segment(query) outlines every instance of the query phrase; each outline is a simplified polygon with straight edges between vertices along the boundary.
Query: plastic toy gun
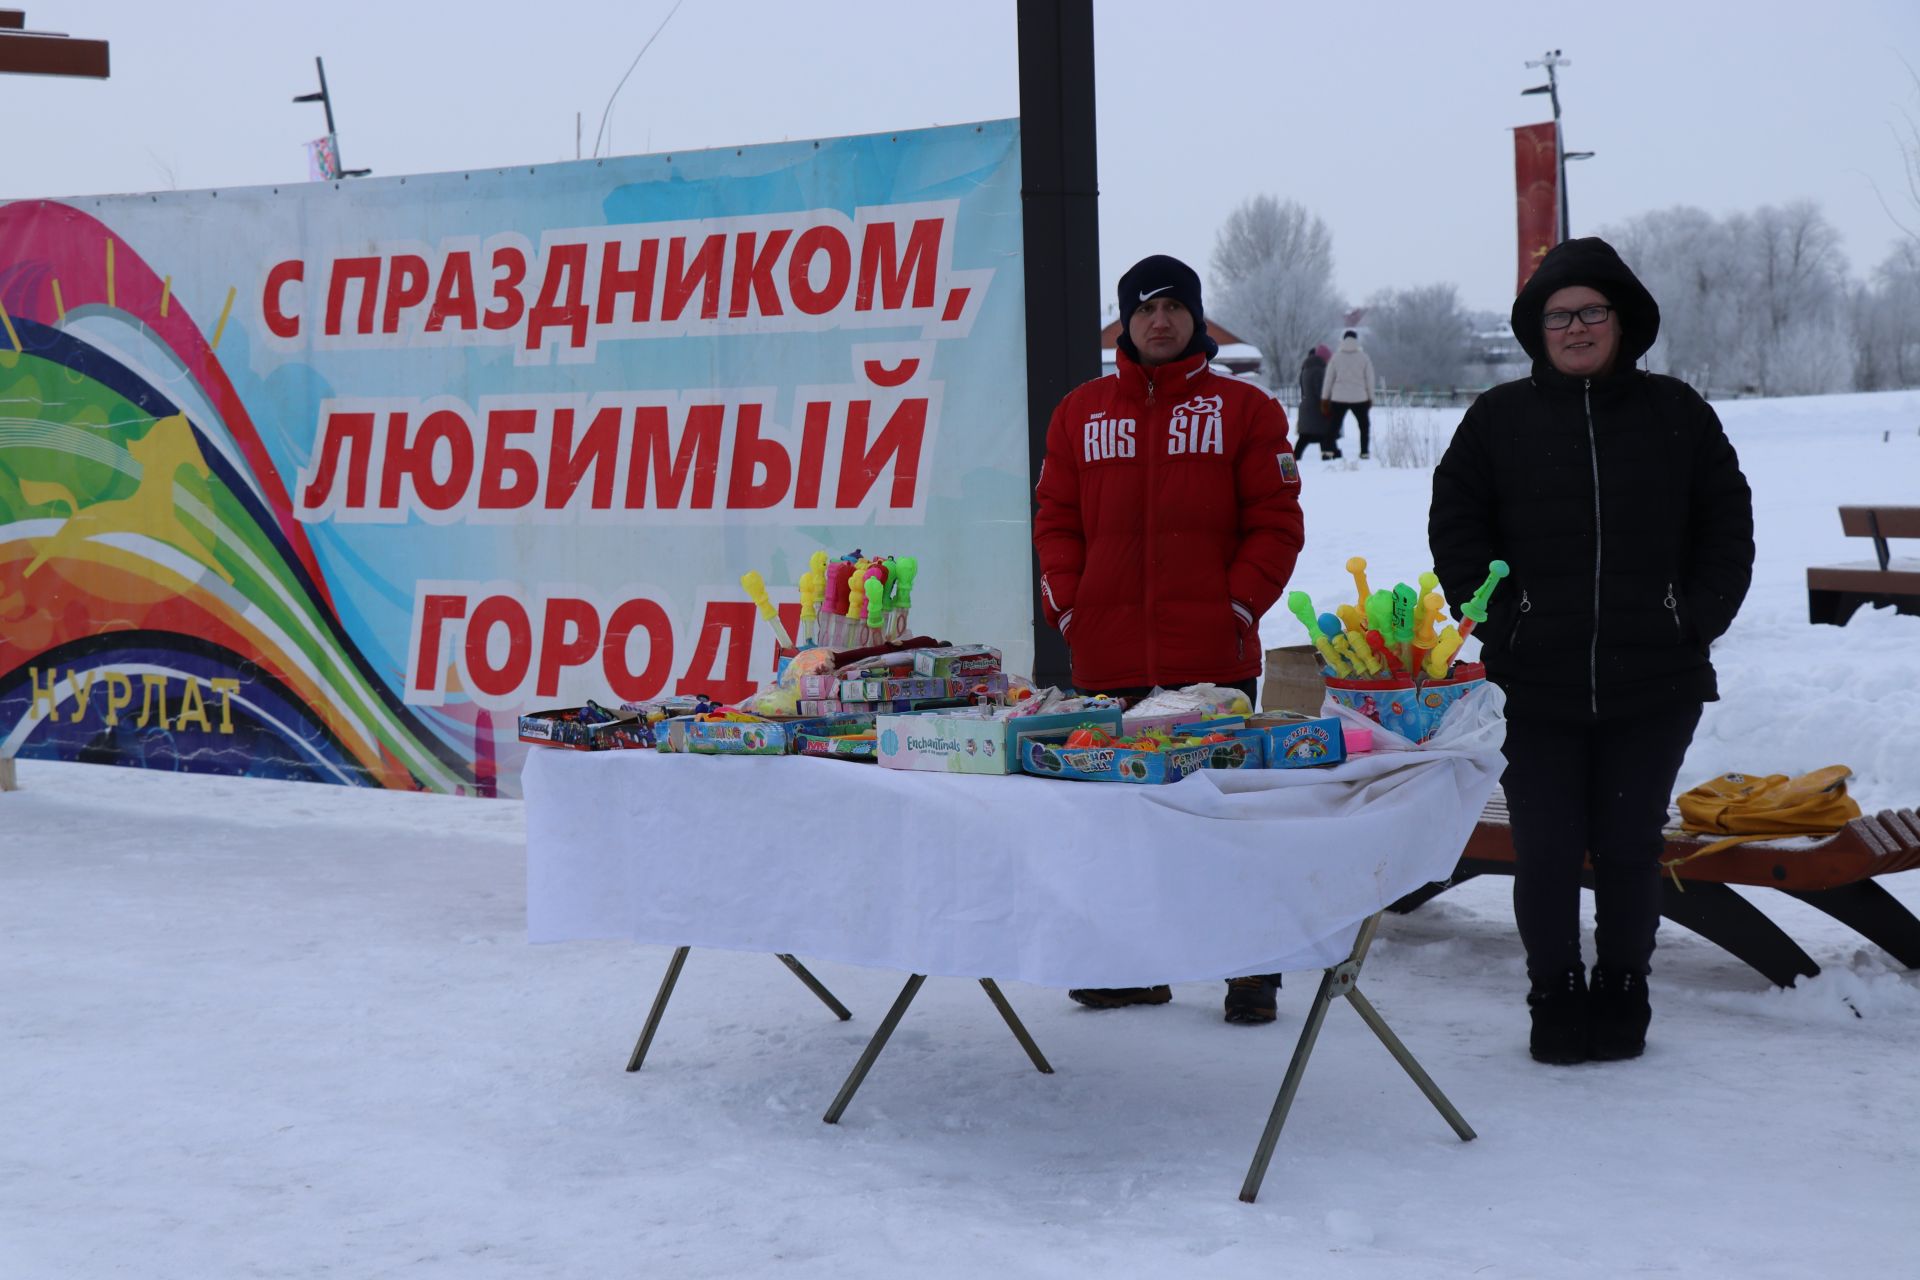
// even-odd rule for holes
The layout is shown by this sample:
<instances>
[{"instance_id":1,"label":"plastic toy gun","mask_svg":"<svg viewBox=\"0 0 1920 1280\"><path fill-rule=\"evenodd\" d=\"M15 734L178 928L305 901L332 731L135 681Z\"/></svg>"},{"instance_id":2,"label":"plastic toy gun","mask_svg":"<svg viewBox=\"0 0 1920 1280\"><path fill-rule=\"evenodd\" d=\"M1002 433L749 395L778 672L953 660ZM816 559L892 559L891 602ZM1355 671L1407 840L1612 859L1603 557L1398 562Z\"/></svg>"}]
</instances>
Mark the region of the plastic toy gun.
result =
<instances>
[{"instance_id":1,"label":"plastic toy gun","mask_svg":"<svg viewBox=\"0 0 1920 1280\"><path fill-rule=\"evenodd\" d=\"M1314 612L1311 600L1307 593L1297 590L1287 593L1287 606L1306 629L1314 647L1330 670L1340 677L1346 677L1352 674L1347 663L1335 650L1322 630Z\"/></svg>"},{"instance_id":2,"label":"plastic toy gun","mask_svg":"<svg viewBox=\"0 0 1920 1280\"><path fill-rule=\"evenodd\" d=\"M1489 564L1489 575L1469 601L1461 607L1462 621L1458 630L1463 640L1471 634L1474 626L1486 620L1488 600L1501 581L1509 575L1510 569L1505 561L1496 559Z\"/></svg>"}]
</instances>

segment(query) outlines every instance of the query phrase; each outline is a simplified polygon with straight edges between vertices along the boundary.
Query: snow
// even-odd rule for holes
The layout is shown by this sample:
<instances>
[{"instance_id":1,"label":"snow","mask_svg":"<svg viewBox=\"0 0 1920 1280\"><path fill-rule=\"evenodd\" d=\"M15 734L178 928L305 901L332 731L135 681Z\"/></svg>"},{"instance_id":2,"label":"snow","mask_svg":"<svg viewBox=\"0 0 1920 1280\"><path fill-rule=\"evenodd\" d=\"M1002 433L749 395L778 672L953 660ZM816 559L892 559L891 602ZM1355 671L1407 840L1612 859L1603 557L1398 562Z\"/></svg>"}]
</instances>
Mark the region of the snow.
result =
<instances>
[{"instance_id":1,"label":"snow","mask_svg":"<svg viewBox=\"0 0 1920 1280\"><path fill-rule=\"evenodd\" d=\"M1474 881L1383 927L1360 985L1480 1134L1462 1145L1344 1003L1333 1007L1257 1205L1235 1199L1316 978L1292 976L1272 1028L1223 1025L1218 984L1181 984L1170 1006L1096 1013L1023 983L1004 988L1059 1074L1036 1074L974 983L930 980L838 1127L819 1120L904 975L814 963L856 1018L839 1024L771 956L694 951L643 1072L621 1071L669 952L620 944L526 945L520 804L21 761L21 792L0 796L0 1269L8 1280L121 1276L1176 1276L1613 1277L1633 1273L1758 1277L1905 1273L1920 1244L1913 1134L1920 1131L1920 978L1824 915L1773 893L1755 898L1824 968L1786 991L1684 930L1663 926L1646 1058L1552 1070L1527 1060L1522 970L1504 880ZM1920 468L1920 393L1720 405L1757 495L1760 558L1747 608L1715 654L1722 685L1681 777L1849 763L1867 809L1920 800L1920 620L1864 611L1844 630L1806 624L1804 566L1868 554L1838 531L1838 502L1914 499ZM1310 548L1294 584L1330 601L1351 591L1343 560L1363 553L1383 579L1422 568L1427 470L1306 463ZM1458 414L1383 409L1380 428L1445 431ZM1294 643L1296 624L1278 610L1264 624L1268 644ZM1882 882L1920 909L1920 872Z\"/></svg>"}]
</instances>

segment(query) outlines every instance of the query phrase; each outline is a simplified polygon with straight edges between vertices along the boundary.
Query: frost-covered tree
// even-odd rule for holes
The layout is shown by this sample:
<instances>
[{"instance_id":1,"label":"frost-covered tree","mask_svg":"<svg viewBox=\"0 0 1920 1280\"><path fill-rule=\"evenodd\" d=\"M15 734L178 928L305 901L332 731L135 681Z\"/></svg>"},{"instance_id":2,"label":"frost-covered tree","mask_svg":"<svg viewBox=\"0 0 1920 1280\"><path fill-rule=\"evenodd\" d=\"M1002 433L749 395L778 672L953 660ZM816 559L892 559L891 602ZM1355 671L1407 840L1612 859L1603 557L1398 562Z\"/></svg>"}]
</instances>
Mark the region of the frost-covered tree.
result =
<instances>
[{"instance_id":1,"label":"frost-covered tree","mask_svg":"<svg viewBox=\"0 0 1920 1280\"><path fill-rule=\"evenodd\" d=\"M1862 391L1920 386L1920 238L1901 240L1876 271L1872 281L1855 287L1850 301L1854 352L1854 387Z\"/></svg>"},{"instance_id":2,"label":"frost-covered tree","mask_svg":"<svg viewBox=\"0 0 1920 1280\"><path fill-rule=\"evenodd\" d=\"M1678 376L1705 390L1751 390L1766 394L1802 394L1850 387L1854 374L1849 342L1847 266L1836 231L1812 201L1801 201L1717 219L1698 209L1684 207L1644 214L1603 232L1660 302L1663 332L1647 358L1648 368Z\"/></svg>"},{"instance_id":3,"label":"frost-covered tree","mask_svg":"<svg viewBox=\"0 0 1920 1280\"><path fill-rule=\"evenodd\" d=\"M1215 302L1210 309L1223 323L1261 350L1263 375L1269 386L1277 388L1289 381L1307 350L1323 340L1340 319L1344 306L1332 286L1333 257L1331 236L1322 220L1294 201L1282 201L1271 195L1258 195L1235 208L1218 231L1211 262Z\"/></svg>"},{"instance_id":4,"label":"frost-covered tree","mask_svg":"<svg viewBox=\"0 0 1920 1280\"><path fill-rule=\"evenodd\" d=\"M1452 389L1463 385L1474 350L1474 327L1454 284L1436 284L1400 290L1386 290L1372 296L1366 305L1369 352L1383 382L1395 388L1417 390Z\"/></svg>"}]
</instances>

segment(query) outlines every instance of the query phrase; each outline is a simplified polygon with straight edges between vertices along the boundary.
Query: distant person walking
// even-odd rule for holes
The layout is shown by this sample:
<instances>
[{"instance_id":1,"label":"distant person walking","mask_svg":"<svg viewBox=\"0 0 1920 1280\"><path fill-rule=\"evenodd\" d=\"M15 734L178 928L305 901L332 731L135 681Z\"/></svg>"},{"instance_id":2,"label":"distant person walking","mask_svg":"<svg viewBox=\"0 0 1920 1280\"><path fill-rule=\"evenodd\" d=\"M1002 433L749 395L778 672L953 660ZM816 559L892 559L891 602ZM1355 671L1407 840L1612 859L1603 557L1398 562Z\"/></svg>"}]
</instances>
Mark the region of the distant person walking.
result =
<instances>
[{"instance_id":1,"label":"distant person walking","mask_svg":"<svg viewBox=\"0 0 1920 1280\"><path fill-rule=\"evenodd\" d=\"M1304 458L1307 445L1318 442L1322 460L1339 458L1341 454L1334 436L1332 424L1321 406L1329 349L1323 344L1311 349L1303 361L1299 374L1300 396L1296 446L1300 457Z\"/></svg>"},{"instance_id":2,"label":"distant person walking","mask_svg":"<svg viewBox=\"0 0 1920 1280\"><path fill-rule=\"evenodd\" d=\"M1346 329L1339 345L1327 363L1320 404L1321 411L1330 419L1330 434L1336 451L1346 412L1351 408L1358 424L1361 460L1370 458L1370 408L1375 376L1370 358L1361 347L1356 330Z\"/></svg>"}]
</instances>

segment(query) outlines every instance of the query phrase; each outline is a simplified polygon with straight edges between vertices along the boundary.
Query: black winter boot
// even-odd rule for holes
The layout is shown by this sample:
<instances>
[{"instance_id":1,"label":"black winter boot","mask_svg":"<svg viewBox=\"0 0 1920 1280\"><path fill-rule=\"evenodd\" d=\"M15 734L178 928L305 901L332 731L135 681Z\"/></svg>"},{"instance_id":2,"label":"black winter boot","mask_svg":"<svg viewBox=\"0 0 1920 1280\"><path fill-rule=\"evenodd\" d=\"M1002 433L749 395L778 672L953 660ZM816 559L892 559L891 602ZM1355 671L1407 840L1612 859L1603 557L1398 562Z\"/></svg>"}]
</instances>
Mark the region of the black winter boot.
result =
<instances>
[{"instance_id":1,"label":"black winter boot","mask_svg":"<svg viewBox=\"0 0 1920 1280\"><path fill-rule=\"evenodd\" d=\"M1277 992L1281 985L1282 974L1239 977L1228 979L1224 1003L1224 1020L1229 1023L1247 1025L1271 1023L1277 1019Z\"/></svg>"},{"instance_id":2,"label":"black winter boot","mask_svg":"<svg viewBox=\"0 0 1920 1280\"><path fill-rule=\"evenodd\" d=\"M1635 1058L1643 1054L1651 1013L1647 976L1638 973L1618 971L1595 965L1589 1004L1588 1056L1594 1060L1609 1061Z\"/></svg>"},{"instance_id":3,"label":"black winter boot","mask_svg":"<svg viewBox=\"0 0 1920 1280\"><path fill-rule=\"evenodd\" d=\"M1529 1052L1536 1061L1556 1065L1571 1065L1586 1061L1589 1055L1589 999L1584 965L1575 964L1554 977L1535 980L1527 998L1532 1020Z\"/></svg>"}]
</instances>

